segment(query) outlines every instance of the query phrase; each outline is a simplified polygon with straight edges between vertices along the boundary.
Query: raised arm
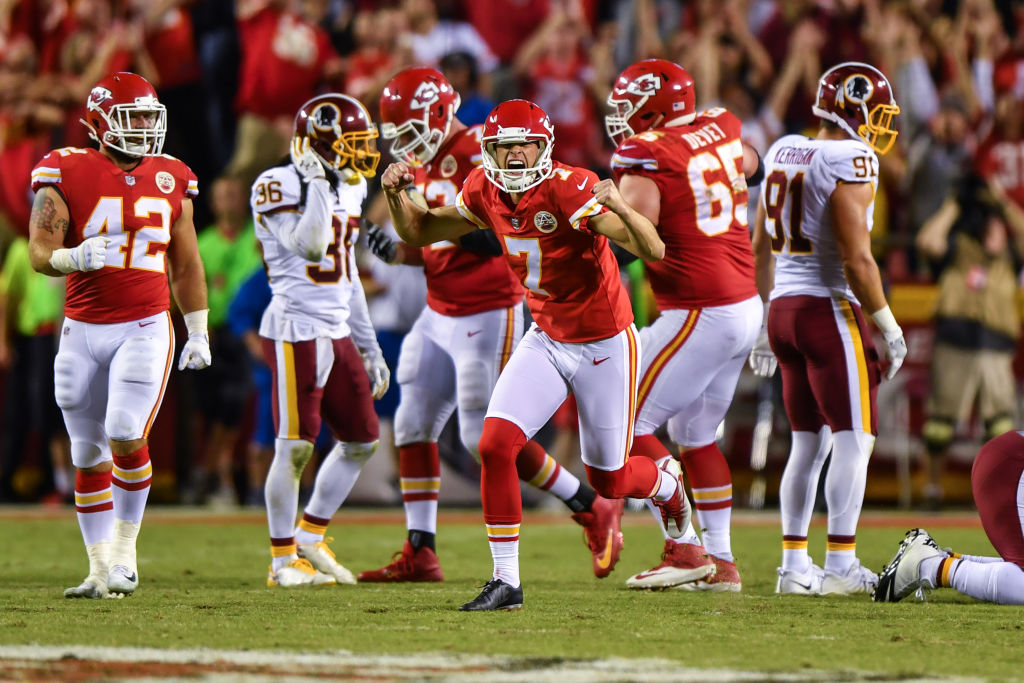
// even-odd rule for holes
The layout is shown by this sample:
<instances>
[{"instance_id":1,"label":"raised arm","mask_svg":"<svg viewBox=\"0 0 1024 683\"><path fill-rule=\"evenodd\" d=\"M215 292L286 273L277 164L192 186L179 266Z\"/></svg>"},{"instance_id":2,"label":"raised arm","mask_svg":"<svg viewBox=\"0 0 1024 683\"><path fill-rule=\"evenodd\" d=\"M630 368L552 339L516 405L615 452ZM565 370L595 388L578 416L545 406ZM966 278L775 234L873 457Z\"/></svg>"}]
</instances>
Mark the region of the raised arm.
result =
<instances>
[{"instance_id":1,"label":"raised arm","mask_svg":"<svg viewBox=\"0 0 1024 683\"><path fill-rule=\"evenodd\" d=\"M455 206L451 205L428 210L414 203L404 190L413 180L413 175L407 165L401 162L396 162L388 166L380 179L393 225L403 241L412 246L424 246L444 240L455 240L477 228L474 224L464 219Z\"/></svg>"},{"instance_id":2,"label":"raised arm","mask_svg":"<svg viewBox=\"0 0 1024 683\"><path fill-rule=\"evenodd\" d=\"M595 231L606 236L616 244L646 261L660 261L664 256L665 246L657 232L656 226L660 215L660 192L655 182L645 177L627 174L623 176L618 187L609 179L598 181L593 190L598 201L613 212L601 214L591 219L590 224Z\"/></svg>"}]
</instances>

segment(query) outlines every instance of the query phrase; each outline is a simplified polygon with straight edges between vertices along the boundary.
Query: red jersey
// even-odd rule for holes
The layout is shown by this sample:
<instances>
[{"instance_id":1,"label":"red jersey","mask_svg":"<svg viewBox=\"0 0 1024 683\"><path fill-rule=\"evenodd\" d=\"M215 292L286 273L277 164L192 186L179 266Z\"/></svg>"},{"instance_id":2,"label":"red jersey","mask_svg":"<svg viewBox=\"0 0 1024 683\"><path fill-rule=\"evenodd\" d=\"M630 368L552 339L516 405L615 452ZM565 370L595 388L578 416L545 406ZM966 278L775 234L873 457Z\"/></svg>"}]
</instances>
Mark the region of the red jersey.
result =
<instances>
[{"instance_id":1,"label":"red jersey","mask_svg":"<svg viewBox=\"0 0 1024 683\"><path fill-rule=\"evenodd\" d=\"M427 288L427 304L438 313L450 316L463 316L517 305L523 300L522 288L516 275L511 272L503 256L489 256L468 251L449 241L444 241L422 248ZM477 125L456 133L438 152L431 164L415 170L415 184L431 208L453 204L458 193L472 170L481 164L481 142L482 126Z\"/></svg>"},{"instance_id":2,"label":"red jersey","mask_svg":"<svg viewBox=\"0 0 1024 683\"><path fill-rule=\"evenodd\" d=\"M979 173L987 180L996 180L1006 193L1020 208L1024 208L1024 139L1004 139L997 131L993 131L979 147L976 154L976 166Z\"/></svg>"},{"instance_id":3,"label":"red jersey","mask_svg":"<svg viewBox=\"0 0 1024 683\"><path fill-rule=\"evenodd\" d=\"M70 215L70 224L64 242L64 247L75 247L87 238L103 234L110 238L105 266L100 270L88 272L73 271L67 275L66 316L79 322L107 324L136 320L169 310L169 293L165 254L171 238L171 227L181 214L183 200L197 196L197 178L184 163L167 155L143 158L140 164L130 172L123 171L96 149L63 148L49 152L33 169L31 177L33 192L45 186L54 186L65 199Z\"/></svg>"},{"instance_id":4,"label":"red jersey","mask_svg":"<svg viewBox=\"0 0 1024 683\"><path fill-rule=\"evenodd\" d=\"M630 174L649 178L656 183L661 195L661 209L657 228L665 246L665 259L646 264L649 280L659 309L696 308L733 304L756 295L755 270L747 217L748 192L743 172L743 150L740 138L741 122L724 108L700 112L691 124L648 131L624 140L613 155L612 167L617 179Z\"/></svg>"},{"instance_id":5,"label":"red jersey","mask_svg":"<svg viewBox=\"0 0 1024 683\"><path fill-rule=\"evenodd\" d=\"M616 261L605 237L589 230L588 219L605 211L591 193L598 177L591 171L554 162L551 175L539 185L528 190L514 207L511 198L487 179L482 168L476 168L469 174L455 203L461 215L480 227L494 229L510 266L526 288L526 299L534 320L543 331L556 341L578 343L610 338L623 330L634 321L629 298L622 285Z\"/></svg>"},{"instance_id":6,"label":"red jersey","mask_svg":"<svg viewBox=\"0 0 1024 683\"><path fill-rule=\"evenodd\" d=\"M318 26L309 23L296 14L267 7L238 23L239 40L242 50L239 72L239 90L236 96L236 109L242 113L251 113L268 118L279 116L293 117L296 111L314 94L321 79L325 63L336 55L326 31Z\"/></svg>"}]
</instances>

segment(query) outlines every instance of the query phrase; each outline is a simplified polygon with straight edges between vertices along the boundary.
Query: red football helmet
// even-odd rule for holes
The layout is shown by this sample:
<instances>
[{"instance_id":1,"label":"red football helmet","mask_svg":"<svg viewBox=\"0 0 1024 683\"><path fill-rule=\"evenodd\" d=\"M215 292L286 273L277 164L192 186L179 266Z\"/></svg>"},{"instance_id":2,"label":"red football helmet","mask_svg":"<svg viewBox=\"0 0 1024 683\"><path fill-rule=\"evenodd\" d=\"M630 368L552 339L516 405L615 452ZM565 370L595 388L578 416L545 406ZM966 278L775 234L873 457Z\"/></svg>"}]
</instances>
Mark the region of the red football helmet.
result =
<instances>
[{"instance_id":1,"label":"red football helmet","mask_svg":"<svg viewBox=\"0 0 1024 683\"><path fill-rule=\"evenodd\" d=\"M89 136L99 143L130 157L155 156L161 154L166 132L166 108L158 100L155 89L146 79L132 72L118 72L99 81L91 91L87 101L86 118L80 120L89 130Z\"/></svg>"},{"instance_id":2,"label":"red football helmet","mask_svg":"<svg viewBox=\"0 0 1024 683\"><path fill-rule=\"evenodd\" d=\"M663 59L647 59L634 64L621 71L606 102L615 111L605 115L606 132L614 144L618 145L626 138L676 119L683 124L692 122L696 116L694 82L689 73L677 64Z\"/></svg>"},{"instance_id":3,"label":"red football helmet","mask_svg":"<svg viewBox=\"0 0 1024 683\"><path fill-rule=\"evenodd\" d=\"M552 168L551 158L555 136L553 126L547 115L538 105L526 100L515 99L501 103L492 110L486 119L481 140L483 166L488 179L503 191L520 193L539 184L550 175ZM498 166L496 151L498 145L528 142L539 142L539 153L532 167L524 169L506 169Z\"/></svg>"},{"instance_id":4,"label":"red football helmet","mask_svg":"<svg viewBox=\"0 0 1024 683\"><path fill-rule=\"evenodd\" d=\"M819 117L836 123L850 135L861 139L879 154L885 154L894 145L898 132L892 128L893 118L901 112L894 99L890 83L879 70L868 64L856 62L845 62L831 68L822 75L819 83L816 103L812 108L813 113Z\"/></svg>"},{"instance_id":5,"label":"red football helmet","mask_svg":"<svg viewBox=\"0 0 1024 683\"><path fill-rule=\"evenodd\" d=\"M343 94L331 93L316 97L306 102L296 114L294 136L308 138L312 149L328 169L334 169L344 180L354 172L366 178L374 177L380 157L375 141L378 136L376 127L366 109L358 100Z\"/></svg>"},{"instance_id":6,"label":"red football helmet","mask_svg":"<svg viewBox=\"0 0 1024 683\"><path fill-rule=\"evenodd\" d=\"M387 83L380 98L381 126L381 137L391 141L391 151L394 156L413 166L421 166L431 162L446 138L462 99L442 74L433 68L417 67L401 71Z\"/></svg>"}]
</instances>

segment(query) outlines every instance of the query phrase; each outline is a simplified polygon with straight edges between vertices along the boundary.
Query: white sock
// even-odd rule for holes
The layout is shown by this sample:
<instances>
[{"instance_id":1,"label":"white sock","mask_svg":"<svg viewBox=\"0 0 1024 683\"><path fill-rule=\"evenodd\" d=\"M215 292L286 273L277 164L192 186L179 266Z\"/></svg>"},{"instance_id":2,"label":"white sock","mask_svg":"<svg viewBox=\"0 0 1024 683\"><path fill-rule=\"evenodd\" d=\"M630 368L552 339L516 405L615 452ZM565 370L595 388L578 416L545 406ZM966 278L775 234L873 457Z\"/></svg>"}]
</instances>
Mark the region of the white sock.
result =
<instances>
[{"instance_id":1,"label":"white sock","mask_svg":"<svg viewBox=\"0 0 1024 683\"><path fill-rule=\"evenodd\" d=\"M651 513L662 532L665 539L677 543L685 543L695 545L701 545L701 541L691 523L682 536L678 539L671 538L664 527L660 510L654 505L654 499L645 499L645 505Z\"/></svg>"},{"instance_id":2,"label":"white sock","mask_svg":"<svg viewBox=\"0 0 1024 683\"><path fill-rule=\"evenodd\" d=\"M321 465L316 477L313 492L304 512L320 518L330 518L344 502L355 484L363 465L375 449L376 443L338 442Z\"/></svg>"},{"instance_id":3,"label":"white sock","mask_svg":"<svg viewBox=\"0 0 1024 683\"><path fill-rule=\"evenodd\" d=\"M493 578L498 579L514 587L520 586L518 540L515 541L489 542L493 563Z\"/></svg>"},{"instance_id":4,"label":"white sock","mask_svg":"<svg viewBox=\"0 0 1024 683\"><path fill-rule=\"evenodd\" d=\"M313 451L313 443L303 440L277 438L275 442L275 453L267 474L265 489L265 500L267 509L269 534L272 541L272 569L276 571L297 558L295 551L294 532L295 520L299 494L299 485L301 474ZM279 543L275 544L273 539L277 539Z\"/></svg>"},{"instance_id":5,"label":"white sock","mask_svg":"<svg viewBox=\"0 0 1024 683\"><path fill-rule=\"evenodd\" d=\"M832 446L832 430L826 425L817 433L796 431L791 434L791 450L781 479L779 493L783 546L782 569L803 572L807 570L811 563L807 548L807 537L821 469Z\"/></svg>"},{"instance_id":6,"label":"white sock","mask_svg":"<svg viewBox=\"0 0 1024 683\"><path fill-rule=\"evenodd\" d=\"M1006 605L1024 605L1024 570L1015 564L1007 562L992 562L982 563L960 559L950 574L950 585L961 593L981 600Z\"/></svg>"},{"instance_id":7,"label":"white sock","mask_svg":"<svg viewBox=\"0 0 1024 683\"><path fill-rule=\"evenodd\" d=\"M874 445L874 437L861 431L845 430L833 434L833 451L825 484L825 493L828 510L828 542L824 570L829 573L845 575L856 561L855 540L857 526L863 502L868 462Z\"/></svg>"}]
</instances>

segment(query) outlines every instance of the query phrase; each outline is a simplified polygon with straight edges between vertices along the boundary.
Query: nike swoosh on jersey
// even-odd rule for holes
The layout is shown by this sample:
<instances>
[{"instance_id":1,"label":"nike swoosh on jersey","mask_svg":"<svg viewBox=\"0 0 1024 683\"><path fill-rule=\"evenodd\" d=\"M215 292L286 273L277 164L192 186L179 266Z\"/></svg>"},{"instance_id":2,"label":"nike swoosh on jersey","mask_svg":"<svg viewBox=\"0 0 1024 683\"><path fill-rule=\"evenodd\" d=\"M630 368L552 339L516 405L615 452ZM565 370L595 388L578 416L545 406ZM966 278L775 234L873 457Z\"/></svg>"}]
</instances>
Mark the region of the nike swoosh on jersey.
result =
<instances>
[{"instance_id":1,"label":"nike swoosh on jersey","mask_svg":"<svg viewBox=\"0 0 1024 683\"><path fill-rule=\"evenodd\" d=\"M614 532L613 530L609 530L604 551L597 560L597 566L602 569L606 569L610 565L612 552Z\"/></svg>"},{"instance_id":2,"label":"nike swoosh on jersey","mask_svg":"<svg viewBox=\"0 0 1024 683\"><path fill-rule=\"evenodd\" d=\"M475 330L477 331L467 332L467 337L472 337L482 332L484 330Z\"/></svg>"},{"instance_id":3,"label":"nike swoosh on jersey","mask_svg":"<svg viewBox=\"0 0 1024 683\"><path fill-rule=\"evenodd\" d=\"M593 359L593 365L599 365L604 362L608 360L609 360L610 357L605 357L601 359Z\"/></svg>"},{"instance_id":4,"label":"nike swoosh on jersey","mask_svg":"<svg viewBox=\"0 0 1024 683\"><path fill-rule=\"evenodd\" d=\"M149 321L145 322L140 322L139 325L141 327L145 327L150 325L155 324L156 321Z\"/></svg>"},{"instance_id":5,"label":"nike swoosh on jersey","mask_svg":"<svg viewBox=\"0 0 1024 683\"><path fill-rule=\"evenodd\" d=\"M582 182L577 187L578 190L583 190L586 185L588 179L584 178Z\"/></svg>"}]
</instances>

